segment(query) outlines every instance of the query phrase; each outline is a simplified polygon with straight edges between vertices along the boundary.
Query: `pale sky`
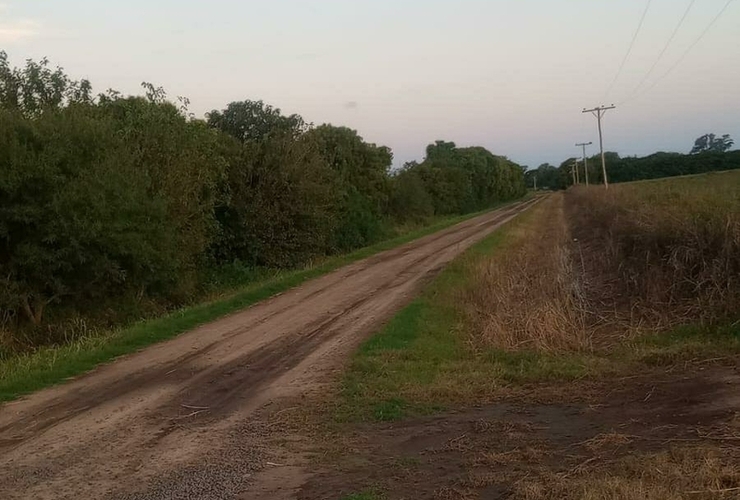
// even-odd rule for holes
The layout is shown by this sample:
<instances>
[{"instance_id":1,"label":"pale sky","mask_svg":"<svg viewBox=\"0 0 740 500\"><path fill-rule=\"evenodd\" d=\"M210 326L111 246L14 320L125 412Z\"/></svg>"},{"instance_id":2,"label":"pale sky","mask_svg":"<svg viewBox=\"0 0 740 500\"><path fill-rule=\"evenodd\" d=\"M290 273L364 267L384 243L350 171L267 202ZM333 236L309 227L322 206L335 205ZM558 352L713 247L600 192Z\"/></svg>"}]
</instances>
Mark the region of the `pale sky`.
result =
<instances>
[{"instance_id":1,"label":"pale sky","mask_svg":"<svg viewBox=\"0 0 740 500\"><path fill-rule=\"evenodd\" d=\"M423 157L426 145L438 139L455 141L459 145L480 145L532 168L543 162L559 162L578 153L575 142L598 141L595 117L581 114L581 108L614 103L619 107L605 118L605 148L626 155L645 155L659 150L688 152L695 138L708 132L729 133L740 143L740 1L732 2L713 28L668 76L662 78L719 12L728 0L695 0L683 24L643 89L658 85L636 98L628 98L658 57L692 0L652 0L633 50L610 94L605 95L626 53L646 5L647 0L262 0L126 0L0 0L0 46L18 66L27 58L48 58L75 78L89 78L97 92L111 87L126 93L139 93L142 80L165 87L170 95L190 97L192 110L197 116L235 100L261 99L316 124L327 122L356 128L367 140L392 147L398 164Z\"/></svg>"}]
</instances>

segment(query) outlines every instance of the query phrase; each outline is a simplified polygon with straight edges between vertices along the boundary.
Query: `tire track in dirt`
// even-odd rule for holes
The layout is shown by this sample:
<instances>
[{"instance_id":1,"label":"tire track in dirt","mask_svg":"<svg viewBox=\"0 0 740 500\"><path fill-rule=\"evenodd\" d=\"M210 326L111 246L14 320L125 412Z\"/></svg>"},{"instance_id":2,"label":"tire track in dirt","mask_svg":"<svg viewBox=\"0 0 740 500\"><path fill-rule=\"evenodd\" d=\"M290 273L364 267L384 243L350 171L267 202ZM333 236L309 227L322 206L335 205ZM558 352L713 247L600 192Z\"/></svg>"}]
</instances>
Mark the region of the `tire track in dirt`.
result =
<instances>
[{"instance_id":1,"label":"tire track in dirt","mask_svg":"<svg viewBox=\"0 0 740 500\"><path fill-rule=\"evenodd\" d=\"M177 338L113 362L64 385L39 392L23 400L0 407L0 484L8 485L9 498L89 498L137 490L177 469L194 464L210 450L228 446L228 437L255 409L276 398L311 389L336 367L357 344L404 304L451 259L537 201L531 200L479 216L425 238L352 264L245 310L196 329Z\"/></svg>"}]
</instances>

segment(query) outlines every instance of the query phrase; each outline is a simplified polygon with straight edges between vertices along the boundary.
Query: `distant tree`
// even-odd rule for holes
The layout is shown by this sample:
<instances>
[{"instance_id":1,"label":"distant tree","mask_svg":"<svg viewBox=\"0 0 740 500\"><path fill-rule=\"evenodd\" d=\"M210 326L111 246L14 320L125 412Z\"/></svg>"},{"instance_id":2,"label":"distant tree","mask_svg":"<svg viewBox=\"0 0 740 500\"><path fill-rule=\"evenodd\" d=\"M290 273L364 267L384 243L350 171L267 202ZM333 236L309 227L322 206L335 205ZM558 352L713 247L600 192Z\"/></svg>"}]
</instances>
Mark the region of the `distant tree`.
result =
<instances>
[{"instance_id":1,"label":"distant tree","mask_svg":"<svg viewBox=\"0 0 740 500\"><path fill-rule=\"evenodd\" d=\"M561 188L560 173L556 167L548 163L544 163L539 166L533 173L537 180L537 187L540 189L545 189L556 190Z\"/></svg>"},{"instance_id":2,"label":"distant tree","mask_svg":"<svg viewBox=\"0 0 740 500\"><path fill-rule=\"evenodd\" d=\"M435 143L427 146L426 151L427 160L441 160L448 159L454 155L456 150L456 144L453 142L449 142L441 140L437 140Z\"/></svg>"},{"instance_id":3,"label":"distant tree","mask_svg":"<svg viewBox=\"0 0 740 500\"><path fill-rule=\"evenodd\" d=\"M242 142L259 141L266 139L268 135L279 135L288 134L297 137L306 131L309 127L300 116L295 114L286 116L282 114L280 109L266 104L262 101L254 101L247 100L230 103L225 110L214 110L208 114L207 119L209 125L230 135Z\"/></svg>"},{"instance_id":4,"label":"distant tree","mask_svg":"<svg viewBox=\"0 0 740 500\"><path fill-rule=\"evenodd\" d=\"M707 152L725 152L732 148L734 143L729 134L724 134L723 136L719 137L712 133L706 134L696 139L694 146L690 154L697 154Z\"/></svg>"}]
</instances>

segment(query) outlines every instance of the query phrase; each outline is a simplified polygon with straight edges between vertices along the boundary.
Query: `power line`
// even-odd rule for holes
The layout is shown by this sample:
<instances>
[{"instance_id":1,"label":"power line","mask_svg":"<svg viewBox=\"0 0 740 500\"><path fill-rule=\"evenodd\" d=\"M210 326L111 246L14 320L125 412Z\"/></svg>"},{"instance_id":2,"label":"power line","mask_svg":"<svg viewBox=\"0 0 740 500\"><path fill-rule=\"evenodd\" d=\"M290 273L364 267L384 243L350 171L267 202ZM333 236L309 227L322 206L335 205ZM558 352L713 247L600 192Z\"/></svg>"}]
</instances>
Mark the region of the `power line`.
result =
<instances>
[{"instance_id":1,"label":"power line","mask_svg":"<svg viewBox=\"0 0 740 500\"><path fill-rule=\"evenodd\" d=\"M661 76L657 79L646 89L632 98L638 98L651 90L666 77L674 71L683 61L689 54L701 41L722 16L734 0L728 0L723 7L702 32L696 40L692 43L675 63Z\"/></svg>"},{"instance_id":2,"label":"power line","mask_svg":"<svg viewBox=\"0 0 740 500\"><path fill-rule=\"evenodd\" d=\"M624 101L628 100L638 92L652 74L672 43L680 29L683 25L696 0L691 0L688 5L681 18L665 45L659 54L658 57L640 82Z\"/></svg>"},{"instance_id":3,"label":"power line","mask_svg":"<svg viewBox=\"0 0 740 500\"><path fill-rule=\"evenodd\" d=\"M613 88L622 72L627 61L634 47L636 41L644 23L647 14L651 4L652 0L648 0L645 8L642 14L640 21L636 30L633 36L628 49L624 57L614 78L608 88L605 94L604 99L608 97Z\"/></svg>"}]
</instances>

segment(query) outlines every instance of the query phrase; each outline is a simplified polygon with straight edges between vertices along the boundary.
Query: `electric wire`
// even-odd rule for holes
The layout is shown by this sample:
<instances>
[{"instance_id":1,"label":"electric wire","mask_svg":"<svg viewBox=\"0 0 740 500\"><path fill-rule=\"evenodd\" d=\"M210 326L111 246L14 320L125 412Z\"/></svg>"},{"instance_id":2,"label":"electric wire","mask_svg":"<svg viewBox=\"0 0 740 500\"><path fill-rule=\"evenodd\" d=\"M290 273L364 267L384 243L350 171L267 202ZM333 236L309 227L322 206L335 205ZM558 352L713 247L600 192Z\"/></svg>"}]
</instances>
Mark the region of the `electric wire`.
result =
<instances>
[{"instance_id":1,"label":"electric wire","mask_svg":"<svg viewBox=\"0 0 740 500\"><path fill-rule=\"evenodd\" d=\"M614 78L605 93L604 100L608 97L619 78L632 51L643 25L651 4L653 0L647 0L646 6L643 12L636 30L633 36L628 49L624 57Z\"/></svg>"},{"instance_id":2,"label":"electric wire","mask_svg":"<svg viewBox=\"0 0 740 500\"><path fill-rule=\"evenodd\" d=\"M696 1L697 0L691 0L688 5L678 23L674 29L668 40L662 49L657 58L639 83L628 96L625 101L630 99L639 92L642 87L650 77L662 59L675 38L677 34L683 25Z\"/></svg>"},{"instance_id":3,"label":"electric wire","mask_svg":"<svg viewBox=\"0 0 740 500\"><path fill-rule=\"evenodd\" d=\"M657 86L660 82L674 71L709 32L727 10L734 0L728 0L716 16L711 21L701 33L672 66L649 86L643 91L631 98L634 99L639 98Z\"/></svg>"}]
</instances>

